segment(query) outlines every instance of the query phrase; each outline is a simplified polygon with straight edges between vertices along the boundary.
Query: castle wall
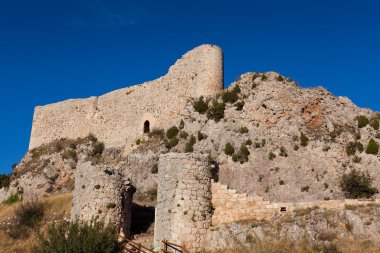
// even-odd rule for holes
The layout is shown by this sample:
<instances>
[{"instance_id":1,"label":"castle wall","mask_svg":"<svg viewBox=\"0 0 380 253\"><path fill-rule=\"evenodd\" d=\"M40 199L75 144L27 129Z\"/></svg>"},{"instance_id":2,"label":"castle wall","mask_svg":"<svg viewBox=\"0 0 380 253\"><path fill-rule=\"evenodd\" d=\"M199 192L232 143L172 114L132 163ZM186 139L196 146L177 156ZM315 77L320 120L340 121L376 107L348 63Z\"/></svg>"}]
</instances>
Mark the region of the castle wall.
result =
<instances>
[{"instance_id":1,"label":"castle wall","mask_svg":"<svg viewBox=\"0 0 380 253\"><path fill-rule=\"evenodd\" d=\"M35 108L32 130L29 149L35 148L43 144L48 143L55 139L66 138L74 139L78 137L84 137L91 132L108 147L120 147L125 145L128 149L143 132L143 124L147 119L150 123L150 128L164 128L170 125L184 108L187 101L193 97L212 95L219 92L223 89L223 54L219 47L211 45L202 45L188 52L171 67L166 75L155 80L138 85L114 91L98 97L69 100L45 106L39 106Z\"/></svg>"},{"instance_id":2,"label":"castle wall","mask_svg":"<svg viewBox=\"0 0 380 253\"><path fill-rule=\"evenodd\" d=\"M220 183L212 182L212 205L215 209L212 218L212 225L217 225L227 223L249 220L265 220L270 221L273 216L280 213L284 214L288 213L297 212L297 210L311 208L318 208L328 210L344 210L346 205L364 205L376 203L380 203L380 198L373 201L357 200L353 199L312 201L308 202L274 203L269 201L265 201L261 196L251 196L244 193L238 193L233 189L228 189L228 186Z\"/></svg>"},{"instance_id":3,"label":"castle wall","mask_svg":"<svg viewBox=\"0 0 380 253\"><path fill-rule=\"evenodd\" d=\"M121 174L106 166L100 166L92 165L90 161L77 166L75 174L75 188L73 194L73 203L71 215L71 220L89 221L95 219L116 225L120 228L120 232L128 238L130 234L131 218L131 210L134 188L128 184L128 181L125 182Z\"/></svg>"},{"instance_id":4,"label":"castle wall","mask_svg":"<svg viewBox=\"0 0 380 253\"><path fill-rule=\"evenodd\" d=\"M186 248L192 252L199 252L204 246L204 239L211 224L211 175L208 166L207 156L203 155L199 156L192 154L188 154L168 153L160 156L158 174L159 179L158 188L158 196L156 209L155 226L154 245L156 249L160 248L162 240L167 240L181 245L185 244Z\"/></svg>"}]
</instances>

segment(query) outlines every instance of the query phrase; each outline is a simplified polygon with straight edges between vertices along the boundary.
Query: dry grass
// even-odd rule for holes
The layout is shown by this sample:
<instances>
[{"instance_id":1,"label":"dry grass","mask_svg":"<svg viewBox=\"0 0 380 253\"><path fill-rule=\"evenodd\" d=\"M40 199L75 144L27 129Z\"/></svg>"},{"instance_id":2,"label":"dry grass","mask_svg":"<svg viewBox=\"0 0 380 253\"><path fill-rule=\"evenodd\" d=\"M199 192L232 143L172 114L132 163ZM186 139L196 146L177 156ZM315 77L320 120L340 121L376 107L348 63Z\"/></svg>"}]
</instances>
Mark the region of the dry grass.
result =
<instances>
[{"instance_id":1,"label":"dry grass","mask_svg":"<svg viewBox=\"0 0 380 253\"><path fill-rule=\"evenodd\" d=\"M71 193L66 193L64 194L56 195L42 200L46 208L44 219L41 223L43 226L37 229L45 229L50 222L54 220L58 220L63 218L64 214L69 214L71 209L72 195ZM0 226L0 253L12 253L17 251L17 250L23 253L32 253L32 249L36 242L37 236L37 230L33 231L27 239L21 239L17 240L10 237L5 231L6 227ZM15 209L21 204L20 202L9 206L5 205L0 205L0 225L6 221L10 218L15 216Z\"/></svg>"}]
</instances>

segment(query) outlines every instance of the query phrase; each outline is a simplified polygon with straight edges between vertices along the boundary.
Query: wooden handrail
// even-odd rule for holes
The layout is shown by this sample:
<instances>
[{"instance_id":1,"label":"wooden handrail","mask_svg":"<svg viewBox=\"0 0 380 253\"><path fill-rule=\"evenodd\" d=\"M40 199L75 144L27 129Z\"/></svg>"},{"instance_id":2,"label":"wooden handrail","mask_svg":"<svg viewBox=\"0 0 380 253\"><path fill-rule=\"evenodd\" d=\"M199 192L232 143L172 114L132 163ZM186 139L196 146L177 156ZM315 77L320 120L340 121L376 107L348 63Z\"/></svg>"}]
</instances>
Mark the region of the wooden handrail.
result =
<instances>
[{"instance_id":1,"label":"wooden handrail","mask_svg":"<svg viewBox=\"0 0 380 253\"><path fill-rule=\"evenodd\" d=\"M139 243L134 242L128 239L124 239L124 241L135 249L138 250L139 253L141 252L142 253L155 253L157 252L153 251Z\"/></svg>"}]
</instances>

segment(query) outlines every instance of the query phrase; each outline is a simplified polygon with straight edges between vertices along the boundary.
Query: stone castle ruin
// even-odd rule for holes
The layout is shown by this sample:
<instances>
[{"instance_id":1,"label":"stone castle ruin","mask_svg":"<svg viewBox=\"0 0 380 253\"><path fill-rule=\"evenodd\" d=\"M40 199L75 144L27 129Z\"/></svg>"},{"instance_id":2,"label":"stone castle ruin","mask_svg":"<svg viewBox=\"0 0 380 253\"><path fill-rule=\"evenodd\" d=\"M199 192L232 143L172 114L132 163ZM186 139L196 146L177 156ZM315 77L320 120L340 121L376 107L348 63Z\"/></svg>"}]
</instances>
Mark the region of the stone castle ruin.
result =
<instances>
[{"instance_id":1,"label":"stone castle ruin","mask_svg":"<svg viewBox=\"0 0 380 253\"><path fill-rule=\"evenodd\" d=\"M219 47L212 45L202 45L188 52L170 68L166 75L155 80L138 85L114 91L98 97L70 100L35 108L29 150L62 138L73 139L84 137L92 133L108 148L122 148L125 154L131 153L137 140L155 129L166 129L176 123L189 100L203 96L207 97L221 93L223 89L223 53ZM269 220L276 215L280 215L298 208L312 208L317 205L325 210L340 210L351 204L368 204L364 201L349 200L314 201L291 203L270 202L255 194L238 192L224 184L213 179L212 166L207 155L198 153L168 153L164 152L158 155L157 194L157 204L155 209L154 240L154 249L160 249L162 239L183 245L191 252L198 252L206 248L213 235L212 226L233 222L251 220ZM124 170L110 165L87 162L76 165L75 172L75 188L73 193L72 220L85 220L100 219L117 225L121 234L130 239L133 195L138 190ZM141 167L143 162L137 158L137 162L131 160L126 166L136 163ZM260 110L266 110L266 106L260 105ZM377 198L376 203L380 203Z\"/></svg>"}]
</instances>

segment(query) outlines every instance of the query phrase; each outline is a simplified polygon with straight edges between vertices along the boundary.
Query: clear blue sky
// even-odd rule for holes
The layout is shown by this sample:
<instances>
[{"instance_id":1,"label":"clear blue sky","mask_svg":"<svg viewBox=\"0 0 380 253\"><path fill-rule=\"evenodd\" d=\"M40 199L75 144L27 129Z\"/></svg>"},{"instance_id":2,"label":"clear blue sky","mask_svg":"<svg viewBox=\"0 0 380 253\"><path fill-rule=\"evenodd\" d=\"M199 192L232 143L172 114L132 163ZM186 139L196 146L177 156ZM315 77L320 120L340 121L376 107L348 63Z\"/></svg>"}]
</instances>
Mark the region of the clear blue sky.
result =
<instances>
[{"instance_id":1,"label":"clear blue sky","mask_svg":"<svg viewBox=\"0 0 380 253\"><path fill-rule=\"evenodd\" d=\"M8 173L12 164L20 161L28 146L34 107L70 98L85 97L102 94L116 89L154 79L165 74L169 67L185 52L201 44L209 43L221 46L225 54L225 80L226 86L241 74L250 71L266 71L273 70L296 80L304 87L322 85L335 94L348 96L359 106L380 110L380 3L376 0L353 1L349 0L308 0L214 1L204 1L88 0L0 0L0 110L1 114L0 135L0 173Z\"/></svg>"}]
</instances>

